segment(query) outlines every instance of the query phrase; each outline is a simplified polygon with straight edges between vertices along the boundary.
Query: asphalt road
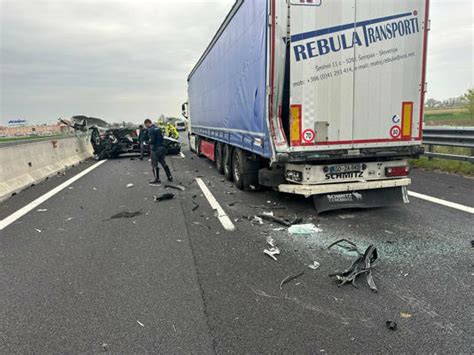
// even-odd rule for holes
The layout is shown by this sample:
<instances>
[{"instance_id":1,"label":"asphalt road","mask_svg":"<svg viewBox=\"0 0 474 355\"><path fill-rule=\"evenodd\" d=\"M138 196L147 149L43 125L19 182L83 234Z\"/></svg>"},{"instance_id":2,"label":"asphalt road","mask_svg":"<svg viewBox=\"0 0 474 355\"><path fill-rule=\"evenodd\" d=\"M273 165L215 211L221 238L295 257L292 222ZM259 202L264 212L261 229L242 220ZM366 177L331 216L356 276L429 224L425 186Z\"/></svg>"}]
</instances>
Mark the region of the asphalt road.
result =
<instances>
[{"instance_id":1,"label":"asphalt road","mask_svg":"<svg viewBox=\"0 0 474 355\"><path fill-rule=\"evenodd\" d=\"M472 279L474 274L471 243L474 229L472 214L413 198L407 206L381 209L338 211L315 216L310 200L271 191L241 192L223 179L205 158L198 158L185 149L186 158L168 157L176 179L187 190L181 191L147 186L152 174L148 162L125 158L106 162L0 232L0 353L75 353L108 351L114 353L425 353L472 353ZM349 267L355 256L340 249L327 250L328 245L341 238L348 238L362 249L373 243L378 249L379 259L373 275L380 292L371 292L362 276L358 282L359 289L348 286L339 287L327 274ZM473 207L474 180L452 175L413 171L413 191ZM268 223L258 224L246 218L259 212L271 210L280 216L299 216L323 230L311 236L294 236ZM4 218L95 162L87 162L58 177L37 185L0 204L0 219ZM202 178L237 228L235 232L225 231L195 181L197 175ZM276 262L263 254L268 236L273 236L281 252ZM175 192L176 199L157 203L152 197L164 192ZM134 218L110 219L112 215L123 211L140 211ZM280 287L281 280L304 271L304 275ZM387 319L399 324L395 332L386 328ZM317 271L307 268L314 260L321 264Z\"/></svg>"}]
</instances>

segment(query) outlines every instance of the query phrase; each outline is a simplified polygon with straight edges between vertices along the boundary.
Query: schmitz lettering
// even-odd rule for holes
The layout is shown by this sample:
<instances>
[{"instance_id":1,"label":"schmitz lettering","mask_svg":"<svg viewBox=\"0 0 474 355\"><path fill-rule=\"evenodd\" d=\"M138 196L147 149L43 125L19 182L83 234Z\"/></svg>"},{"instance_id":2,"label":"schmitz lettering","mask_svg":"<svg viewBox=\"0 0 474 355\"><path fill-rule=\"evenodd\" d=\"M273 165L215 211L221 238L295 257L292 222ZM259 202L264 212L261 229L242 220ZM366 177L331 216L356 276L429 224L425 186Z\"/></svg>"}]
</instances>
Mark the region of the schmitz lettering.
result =
<instances>
[{"instance_id":1,"label":"schmitz lettering","mask_svg":"<svg viewBox=\"0 0 474 355\"><path fill-rule=\"evenodd\" d=\"M329 173L325 174L325 176L326 180L335 179L345 179L358 178L362 178L363 176L363 172L341 172L339 173Z\"/></svg>"}]
</instances>

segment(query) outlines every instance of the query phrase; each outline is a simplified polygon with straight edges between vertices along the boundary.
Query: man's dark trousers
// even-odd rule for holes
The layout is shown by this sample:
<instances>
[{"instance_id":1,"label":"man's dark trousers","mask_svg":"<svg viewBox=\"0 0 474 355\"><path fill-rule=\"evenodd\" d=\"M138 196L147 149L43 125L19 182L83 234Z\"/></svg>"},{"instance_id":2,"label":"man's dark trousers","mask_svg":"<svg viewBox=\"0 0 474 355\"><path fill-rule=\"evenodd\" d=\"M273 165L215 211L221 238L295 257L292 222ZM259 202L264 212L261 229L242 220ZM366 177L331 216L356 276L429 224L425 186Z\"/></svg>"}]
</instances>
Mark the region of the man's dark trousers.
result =
<instances>
[{"instance_id":1,"label":"man's dark trousers","mask_svg":"<svg viewBox=\"0 0 474 355\"><path fill-rule=\"evenodd\" d=\"M161 165L165 171L166 174L168 179L171 180L172 178L171 172L165 160L166 150L163 146L155 147L152 151L152 162L151 162L154 169L156 169L156 178L159 179L159 171L158 164L162 164Z\"/></svg>"}]
</instances>

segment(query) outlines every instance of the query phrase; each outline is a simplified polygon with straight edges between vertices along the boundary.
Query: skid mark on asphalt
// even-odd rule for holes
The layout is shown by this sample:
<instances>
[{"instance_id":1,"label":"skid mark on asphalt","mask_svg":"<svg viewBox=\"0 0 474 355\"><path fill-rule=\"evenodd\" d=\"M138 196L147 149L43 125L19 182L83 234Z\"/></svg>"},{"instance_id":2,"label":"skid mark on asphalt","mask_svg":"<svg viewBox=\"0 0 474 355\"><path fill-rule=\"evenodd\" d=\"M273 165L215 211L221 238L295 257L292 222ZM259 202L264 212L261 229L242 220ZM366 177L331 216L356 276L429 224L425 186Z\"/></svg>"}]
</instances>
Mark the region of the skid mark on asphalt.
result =
<instances>
[{"instance_id":1,"label":"skid mark on asphalt","mask_svg":"<svg viewBox=\"0 0 474 355\"><path fill-rule=\"evenodd\" d=\"M234 231L235 227L233 223L210 191L201 178L196 178L196 181L201 189L204 195L208 201L211 206L213 210L217 211L217 216L222 225L226 230L230 231Z\"/></svg>"},{"instance_id":2,"label":"skid mark on asphalt","mask_svg":"<svg viewBox=\"0 0 474 355\"><path fill-rule=\"evenodd\" d=\"M472 214L474 214L474 208L456 203L444 200L426 195L418 193L412 191L408 191L408 195L416 198L420 199L437 204L452 208Z\"/></svg>"},{"instance_id":3,"label":"skid mark on asphalt","mask_svg":"<svg viewBox=\"0 0 474 355\"><path fill-rule=\"evenodd\" d=\"M289 302L295 304L303 309L319 313L336 319L342 323L340 324L349 325L352 318L342 316L336 313L331 311L328 309L324 309L320 307L302 301L297 298L286 295L278 296L269 294L259 289L255 289L251 287L250 289L258 296L280 300Z\"/></svg>"},{"instance_id":4,"label":"skid mark on asphalt","mask_svg":"<svg viewBox=\"0 0 474 355\"><path fill-rule=\"evenodd\" d=\"M36 199L7 217L0 221L0 230L2 230L37 207L47 200L55 195L79 179L95 169L107 161L108 160L103 160L98 162L90 167L84 170L68 180Z\"/></svg>"}]
</instances>

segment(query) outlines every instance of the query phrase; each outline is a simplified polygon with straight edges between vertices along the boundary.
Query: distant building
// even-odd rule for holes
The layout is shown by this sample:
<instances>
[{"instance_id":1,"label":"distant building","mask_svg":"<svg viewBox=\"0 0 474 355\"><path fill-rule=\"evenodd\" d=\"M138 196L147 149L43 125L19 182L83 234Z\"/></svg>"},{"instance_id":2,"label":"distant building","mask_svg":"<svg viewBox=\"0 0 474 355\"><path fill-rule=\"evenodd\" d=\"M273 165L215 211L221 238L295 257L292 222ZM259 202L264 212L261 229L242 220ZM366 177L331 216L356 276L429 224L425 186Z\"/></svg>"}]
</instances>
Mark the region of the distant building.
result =
<instances>
[{"instance_id":1,"label":"distant building","mask_svg":"<svg viewBox=\"0 0 474 355\"><path fill-rule=\"evenodd\" d=\"M31 136L35 135L42 136L47 136L54 135L63 134L69 131L69 127L61 123L56 124L45 125L36 125L14 126L7 127L5 126L0 126L0 137L8 137Z\"/></svg>"}]
</instances>

